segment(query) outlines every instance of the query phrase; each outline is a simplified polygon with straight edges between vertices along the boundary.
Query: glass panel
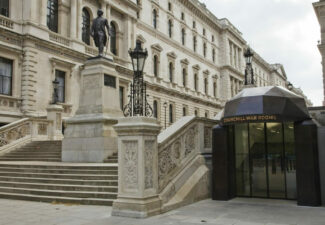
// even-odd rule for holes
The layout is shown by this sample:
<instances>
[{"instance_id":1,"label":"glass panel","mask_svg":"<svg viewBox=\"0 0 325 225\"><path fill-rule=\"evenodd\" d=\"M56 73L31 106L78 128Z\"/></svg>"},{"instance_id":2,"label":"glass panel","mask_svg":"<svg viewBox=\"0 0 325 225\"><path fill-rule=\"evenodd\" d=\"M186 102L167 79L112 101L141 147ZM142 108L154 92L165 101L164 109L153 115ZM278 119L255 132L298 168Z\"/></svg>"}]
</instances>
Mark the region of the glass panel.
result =
<instances>
[{"instance_id":1,"label":"glass panel","mask_svg":"<svg viewBox=\"0 0 325 225\"><path fill-rule=\"evenodd\" d=\"M283 134L282 123L267 123L267 138L268 166L269 191L269 198L285 198L285 176L284 171L283 138Z\"/></svg>"},{"instance_id":2,"label":"glass panel","mask_svg":"<svg viewBox=\"0 0 325 225\"><path fill-rule=\"evenodd\" d=\"M56 70L56 78L59 83L58 84L58 102L62 102L61 103L65 102L65 72L63 71Z\"/></svg>"},{"instance_id":3,"label":"glass panel","mask_svg":"<svg viewBox=\"0 0 325 225\"><path fill-rule=\"evenodd\" d=\"M285 123L284 126L284 134L285 154L286 174L286 178L287 198L290 199L296 199L297 197L296 182L296 156L294 146L294 127L293 123Z\"/></svg>"},{"instance_id":4,"label":"glass panel","mask_svg":"<svg viewBox=\"0 0 325 225\"><path fill-rule=\"evenodd\" d=\"M246 124L239 124L235 126L235 147L236 153L235 151L236 173L236 186L237 196L250 196L250 181L249 160L249 154L248 133L248 125Z\"/></svg>"},{"instance_id":5,"label":"glass panel","mask_svg":"<svg viewBox=\"0 0 325 225\"><path fill-rule=\"evenodd\" d=\"M265 148L265 142L264 123L250 123L249 126L250 153L251 161L251 173L252 197L267 197L267 186L266 171Z\"/></svg>"}]
</instances>

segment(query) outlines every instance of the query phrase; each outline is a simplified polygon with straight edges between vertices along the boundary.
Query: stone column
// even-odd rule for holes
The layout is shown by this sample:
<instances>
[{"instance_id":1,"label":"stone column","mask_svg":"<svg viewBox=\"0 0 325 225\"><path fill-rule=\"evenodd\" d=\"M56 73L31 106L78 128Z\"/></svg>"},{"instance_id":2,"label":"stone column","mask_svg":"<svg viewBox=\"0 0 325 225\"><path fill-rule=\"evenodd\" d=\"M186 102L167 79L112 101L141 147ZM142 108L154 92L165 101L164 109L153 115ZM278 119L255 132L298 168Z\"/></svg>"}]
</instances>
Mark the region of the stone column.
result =
<instances>
[{"instance_id":1,"label":"stone column","mask_svg":"<svg viewBox=\"0 0 325 225\"><path fill-rule=\"evenodd\" d=\"M46 27L47 25L47 1L49 0L41 0L40 16L40 23L41 25Z\"/></svg>"},{"instance_id":2,"label":"stone column","mask_svg":"<svg viewBox=\"0 0 325 225\"><path fill-rule=\"evenodd\" d=\"M71 2L70 9L70 38L76 38L77 24L77 2L78 1L74 0L69 1Z\"/></svg>"},{"instance_id":3,"label":"stone column","mask_svg":"<svg viewBox=\"0 0 325 225\"><path fill-rule=\"evenodd\" d=\"M157 123L156 119L144 117L133 117L120 119L118 124L114 126L114 128L118 135L118 160L119 164L118 189L118 198L113 203L113 207L112 216L119 216L137 218L143 218L158 214L160 213L161 201L158 196L158 155L157 136L160 130L160 127Z\"/></svg>"},{"instance_id":4,"label":"stone column","mask_svg":"<svg viewBox=\"0 0 325 225\"><path fill-rule=\"evenodd\" d=\"M52 128L50 132L51 138L53 140L61 140L63 139L62 128L62 117L63 107L60 105L51 105L47 107L47 119L53 121Z\"/></svg>"},{"instance_id":5,"label":"stone column","mask_svg":"<svg viewBox=\"0 0 325 225\"><path fill-rule=\"evenodd\" d=\"M82 0L74 0L78 2L77 9L78 9L77 12L77 26L78 30L77 35L77 39L81 40L82 38Z\"/></svg>"}]
</instances>

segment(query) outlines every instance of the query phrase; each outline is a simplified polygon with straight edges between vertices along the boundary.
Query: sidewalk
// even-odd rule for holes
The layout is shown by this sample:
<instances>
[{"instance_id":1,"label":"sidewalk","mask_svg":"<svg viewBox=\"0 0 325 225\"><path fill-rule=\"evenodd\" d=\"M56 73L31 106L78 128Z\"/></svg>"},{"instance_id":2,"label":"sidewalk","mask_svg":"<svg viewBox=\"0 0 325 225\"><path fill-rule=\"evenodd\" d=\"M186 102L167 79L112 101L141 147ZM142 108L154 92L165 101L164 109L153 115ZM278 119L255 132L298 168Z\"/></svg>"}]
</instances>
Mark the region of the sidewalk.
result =
<instances>
[{"instance_id":1,"label":"sidewalk","mask_svg":"<svg viewBox=\"0 0 325 225\"><path fill-rule=\"evenodd\" d=\"M0 199L0 225L79 225L200 225L264 225L325 225L325 207L319 207L317 208L296 206L295 202L291 201L256 199L236 199L227 202L223 202L208 200L202 201L165 214L145 219L131 219L127 218L111 217L111 207L55 204Z\"/></svg>"}]
</instances>

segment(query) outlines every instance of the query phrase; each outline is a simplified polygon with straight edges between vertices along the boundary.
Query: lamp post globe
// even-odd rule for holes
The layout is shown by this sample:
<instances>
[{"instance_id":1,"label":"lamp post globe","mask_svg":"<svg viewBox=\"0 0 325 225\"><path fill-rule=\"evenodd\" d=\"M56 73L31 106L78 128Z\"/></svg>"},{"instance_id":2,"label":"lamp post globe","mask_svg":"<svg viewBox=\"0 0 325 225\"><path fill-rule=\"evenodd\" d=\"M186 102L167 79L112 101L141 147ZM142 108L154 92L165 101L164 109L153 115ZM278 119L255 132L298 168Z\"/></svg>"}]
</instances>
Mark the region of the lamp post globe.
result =
<instances>
[{"instance_id":1,"label":"lamp post globe","mask_svg":"<svg viewBox=\"0 0 325 225\"><path fill-rule=\"evenodd\" d=\"M252 60L254 55L253 52L249 46L246 51L244 53L245 61L246 61L245 78L245 85L254 85L255 81L254 82L254 77L252 65Z\"/></svg>"},{"instance_id":2,"label":"lamp post globe","mask_svg":"<svg viewBox=\"0 0 325 225\"><path fill-rule=\"evenodd\" d=\"M253 55L254 55L251 49L249 48L251 47L248 47L244 54L245 60L246 60L246 64L251 64L252 62Z\"/></svg>"},{"instance_id":3,"label":"lamp post globe","mask_svg":"<svg viewBox=\"0 0 325 225\"><path fill-rule=\"evenodd\" d=\"M142 74L144 68L146 57L147 59L148 54L147 50L142 49L141 42L137 41L136 46L137 47L133 50L129 50L129 54L131 58L133 69L133 71L137 74Z\"/></svg>"}]
</instances>

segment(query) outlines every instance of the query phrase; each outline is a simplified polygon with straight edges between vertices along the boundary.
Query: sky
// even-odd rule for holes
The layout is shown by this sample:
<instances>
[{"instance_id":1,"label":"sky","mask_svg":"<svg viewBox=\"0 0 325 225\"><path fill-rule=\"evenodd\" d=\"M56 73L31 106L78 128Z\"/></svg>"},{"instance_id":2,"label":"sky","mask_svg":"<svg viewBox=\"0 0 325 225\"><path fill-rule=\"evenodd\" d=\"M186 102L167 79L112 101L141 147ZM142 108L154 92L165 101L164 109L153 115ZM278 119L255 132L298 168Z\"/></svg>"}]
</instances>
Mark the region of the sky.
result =
<instances>
[{"instance_id":1,"label":"sky","mask_svg":"<svg viewBox=\"0 0 325 225\"><path fill-rule=\"evenodd\" d=\"M317 47L318 40L320 40L320 28L312 3L318 0L220 0L199 0L206 4L207 8L219 18L226 18L242 32L244 38L255 51L270 64L277 63L283 64L289 81L296 87L300 87L308 98L313 102L314 106L321 106L323 98L323 90L321 56Z\"/></svg>"}]
</instances>

